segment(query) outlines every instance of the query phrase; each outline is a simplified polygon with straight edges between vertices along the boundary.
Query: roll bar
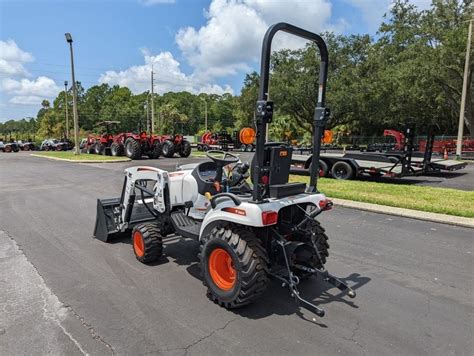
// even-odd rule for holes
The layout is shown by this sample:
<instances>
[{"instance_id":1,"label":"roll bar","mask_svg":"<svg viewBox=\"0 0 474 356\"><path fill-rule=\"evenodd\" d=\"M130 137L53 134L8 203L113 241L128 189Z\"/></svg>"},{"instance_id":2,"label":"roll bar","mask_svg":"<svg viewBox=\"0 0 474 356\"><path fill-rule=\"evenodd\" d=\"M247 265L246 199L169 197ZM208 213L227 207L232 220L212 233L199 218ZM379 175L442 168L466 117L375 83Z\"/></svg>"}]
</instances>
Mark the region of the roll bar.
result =
<instances>
[{"instance_id":1,"label":"roll bar","mask_svg":"<svg viewBox=\"0 0 474 356\"><path fill-rule=\"evenodd\" d=\"M308 40L315 42L318 47L321 57L319 79L319 89L315 112L313 120L313 144L312 163L310 171L310 183L307 188L307 192L313 192L317 191L317 173L319 165L321 143L321 139L324 132L324 127L329 117L329 111L325 106L325 99L328 65L328 53L326 44L322 38L318 35L287 23L278 23L271 26L267 31L264 38L262 47L260 77L259 92L256 108L256 126L257 130L256 137L257 140L256 151L257 162L256 169L252 172L254 185L253 194L253 201L257 202L262 201L261 170L264 163L264 152L266 125L272 121L273 111L273 102L268 100L268 90L270 70L271 45L273 38L278 31L283 31Z\"/></svg>"}]
</instances>

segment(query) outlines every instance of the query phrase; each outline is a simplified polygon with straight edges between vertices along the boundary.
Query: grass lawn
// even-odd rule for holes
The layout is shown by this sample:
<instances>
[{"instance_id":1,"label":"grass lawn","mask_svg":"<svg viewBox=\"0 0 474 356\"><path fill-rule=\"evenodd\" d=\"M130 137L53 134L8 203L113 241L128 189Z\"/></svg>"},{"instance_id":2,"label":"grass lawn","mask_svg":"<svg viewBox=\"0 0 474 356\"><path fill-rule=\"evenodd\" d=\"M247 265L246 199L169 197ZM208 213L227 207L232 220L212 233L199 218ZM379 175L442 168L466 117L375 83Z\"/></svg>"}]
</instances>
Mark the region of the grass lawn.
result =
<instances>
[{"instance_id":1,"label":"grass lawn","mask_svg":"<svg viewBox=\"0 0 474 356\"><path fill-rule=\"evenodd\" d=\"M400 184L391 184L374 182L358 181L346 181L323 178L318 181L318 189L329 197L377 204L410 209L465 217L474 218L474 192L452 189ZM292 175L289 181L296 182L302 182L309 183L309 177Z\"/></svg>"},{"instance_id":2,"label":"grass lawn","mask_svg":"<svg viewBox=\"0 0 474 356\"><path fill-rule=\"evenodd\" d=\"M76 155L72 152L66 151L55 152L57 151L50 151L46 152L35 152L34 154L36 155L55 158L65 159L77 161L121 161L127 158L125 157L115 157L111 156L101 155L82 153L80 155Z\"/></svg>"}]
</instances>

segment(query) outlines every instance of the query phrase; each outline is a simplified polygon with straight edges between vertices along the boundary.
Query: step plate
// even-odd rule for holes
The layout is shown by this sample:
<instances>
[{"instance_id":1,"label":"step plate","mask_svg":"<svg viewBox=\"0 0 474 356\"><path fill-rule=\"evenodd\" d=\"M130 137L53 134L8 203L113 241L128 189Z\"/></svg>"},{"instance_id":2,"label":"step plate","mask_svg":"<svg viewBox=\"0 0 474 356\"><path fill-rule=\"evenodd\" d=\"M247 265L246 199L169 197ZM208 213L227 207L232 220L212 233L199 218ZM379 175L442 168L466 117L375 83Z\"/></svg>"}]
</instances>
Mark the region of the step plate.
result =
<instances>
[{"instance_id":1,"label":"step plate","mask_svg":"<svg viewBox=\"0 0 474 356\"><path fill-rule=\"evenodd\" d=\"M201 222L195 220L185 215L182 211L178 211L171 214L171 220L176 233L184 237L191 238L197 240L199 239L199 234L201 226Z\"/></svg>"}]
</instances>

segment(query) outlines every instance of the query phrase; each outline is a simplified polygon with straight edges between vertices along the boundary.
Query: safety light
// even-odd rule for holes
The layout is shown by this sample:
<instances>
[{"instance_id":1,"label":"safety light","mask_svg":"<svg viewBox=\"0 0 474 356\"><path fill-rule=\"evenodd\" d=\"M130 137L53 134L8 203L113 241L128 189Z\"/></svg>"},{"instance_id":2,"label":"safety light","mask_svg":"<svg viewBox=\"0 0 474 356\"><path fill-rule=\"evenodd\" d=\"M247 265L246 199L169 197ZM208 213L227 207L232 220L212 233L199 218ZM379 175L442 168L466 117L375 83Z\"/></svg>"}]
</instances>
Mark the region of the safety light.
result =
<instances>
[{"instance_id":1,"label":"safety light","mask_svg":"<svg viewBox=\"0 0 474 356\"><path fill-rule=\"evenodd\" d=\"M265 211L263 212L262 213L262 221L263 225L272 225L277 223L278 217L278 213L274 211Z\"/></svg>"}]
</instances>

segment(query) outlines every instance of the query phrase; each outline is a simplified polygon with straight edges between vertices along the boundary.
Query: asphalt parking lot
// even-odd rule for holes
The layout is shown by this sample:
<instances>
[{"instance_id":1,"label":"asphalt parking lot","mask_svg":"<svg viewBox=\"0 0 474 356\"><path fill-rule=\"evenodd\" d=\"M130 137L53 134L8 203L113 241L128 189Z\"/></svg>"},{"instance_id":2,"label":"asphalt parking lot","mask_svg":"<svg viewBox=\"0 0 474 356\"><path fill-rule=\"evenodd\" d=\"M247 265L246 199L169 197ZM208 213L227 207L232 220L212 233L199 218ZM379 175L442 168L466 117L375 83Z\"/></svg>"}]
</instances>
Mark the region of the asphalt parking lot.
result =
<instances>
[{"instance_id":1,"label":"asphalt parking lot","mask_svg":"<svg viewBox=\"0 0 474 356\"><path fill-rule=\"evenodd\" d=\"M295 306L287 291L274 281L259 302L242 309L228 311L210 302L206 297L197 262L198 243L172 236L165 244L165 257L149 267L136 261L127 238L106 244L91 238L95 219L96 199L119 196L122 184L124 167L140 164L148 164L165 169L173 169L177 163L189 163L200 159L164 159L126 163L82 164L45 160L20 153L0 156L0 291L0 354L156 354L188 355L243 354L304 355L331 354L472 355L474 334L473 278L474 272L474 240L472 229L463 228L337 207L321 216L321 221L328 233L331 247L327 268L357 290L358 296L353 300L340 296L337 291L313 278L302 286L303 294L326 310L326 317L320 318Z\"/></svg>"}]
</instances>

